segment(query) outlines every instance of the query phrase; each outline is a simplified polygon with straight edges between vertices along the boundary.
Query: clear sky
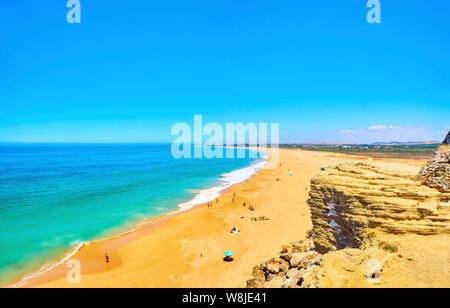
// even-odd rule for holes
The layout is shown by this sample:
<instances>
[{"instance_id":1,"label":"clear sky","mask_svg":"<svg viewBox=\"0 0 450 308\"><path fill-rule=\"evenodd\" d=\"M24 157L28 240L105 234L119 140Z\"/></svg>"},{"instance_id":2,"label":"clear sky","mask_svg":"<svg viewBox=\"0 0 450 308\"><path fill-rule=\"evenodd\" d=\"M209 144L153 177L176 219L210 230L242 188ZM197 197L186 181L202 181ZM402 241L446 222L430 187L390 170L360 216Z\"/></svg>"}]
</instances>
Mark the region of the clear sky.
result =
<instances>
[{"instance_id":1,"label":"clear sky","mask_svg":"<svg viewBox=\"0 0 450 308\"><path fill-rule=\"evenodd\" d=\"M194 114L202 114L205 122L279 122L281 142L358 142L440 140L450 128L450 0L380 0L382 24L368 24L366 0L294 0L81 0L81 24L68 24L66 20L66 1L17 0L0 2L0 142L169 142L176 138L170 135L171 126L179 121L192 123Z\"/></svg>"}]
</instances>

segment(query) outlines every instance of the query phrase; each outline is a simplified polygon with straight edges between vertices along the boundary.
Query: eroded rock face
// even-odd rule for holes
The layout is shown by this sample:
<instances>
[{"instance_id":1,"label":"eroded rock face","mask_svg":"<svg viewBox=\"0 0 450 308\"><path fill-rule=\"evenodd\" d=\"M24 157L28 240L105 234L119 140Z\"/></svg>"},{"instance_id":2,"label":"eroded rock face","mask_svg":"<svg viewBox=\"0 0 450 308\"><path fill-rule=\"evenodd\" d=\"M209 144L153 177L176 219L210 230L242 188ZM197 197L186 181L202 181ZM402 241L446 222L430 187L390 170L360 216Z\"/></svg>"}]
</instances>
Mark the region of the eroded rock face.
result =
<instances>
[{"instance_id":1,"label":"eroded rock face","mask_svg":"<svg viewBox=\"0 0 450 308\"><path fill-rule=\"evenodd\" d=\"M450 145L446 144L442 144L435 153L435 157L426 164L421 170L419 174L420 179L421 183L425 185L436 189L442 192L450 193Z\"/></svg>"},{"instance_id":2,"label":"eroded rock face","mask_svg":"<svg viewBox=\"0 0 450 308\"><path fill-rule=\"evenodd\" d=\"M448 239L450 235L450 193L425 185L412 176L381 169L367 163L348 163L335 166L326 167L312 180L310 198L308 202L311 208L313 227L309 235L314 242L315 249L323 255L320 266L314 265L308 268L308 272L303 277L301 287L371 287L381 284L385 286L420 286L439 285L439 281L446 285L447 275L438 273L448 273L448 254L439 251L448 251ZM433 163L448 166L448 156L440 160L433 159Z\"/></svg>"},{"instance_id":3,"label":"eroded rock face","mask_svg":"<svg viewBox=\"0 0 450 308\"><path fill-rule=\"evenodd\" d=\"M364 250L348 248L330 253L324 255L324 261L322 265L311 267L308 273L303 276L302 288L318 288L331 287L336 288L349 287L374 286L378 284L380 280L381 271L383 263L389 260L389 258L394 258L389 253L381 249L375 247Z\"/></svg>"},{"instance_id":4,"label":"eroded rock face","mask_svg":"<svg viewBox=\"0 0 450 308\"><path fill-rule=\"evenodd\" d=\"M449 194L443 194L438 191L423 185L409 176L398 174L394 172L382 171L376 167L365 163L348 163L324 168L316 177L312 179L310 197L308 201L311 210L313 229L310 235L318 252L323 253L349 247L358 248L363 246L374 229L393 234L416 233L414 234L429 235L443 233L450 233L450 212L438 205L444 202L448 202Z\"/></svg>"},{"instance_id":5,"label":"eroded rock face","mask_svg":"<svg viewBox=\"0 0 450 308\"><path fill-rule=\"evenodd\" d=\"M448 286L450 279L447 274L450 269L448 258L450 231L450 194L424 185L413 176L380 169L367 163L346 163L335 166L324 166L317 176L312 179L309 203L313 227L305 240L291 244L291 249L286 253L276 258L270 259L254 269L253 274L254 278L247 281L247 287L271 287L294 288L329 287L372 287L377 285L406 287L421 286Z\"/></svg>"}]
</instances>

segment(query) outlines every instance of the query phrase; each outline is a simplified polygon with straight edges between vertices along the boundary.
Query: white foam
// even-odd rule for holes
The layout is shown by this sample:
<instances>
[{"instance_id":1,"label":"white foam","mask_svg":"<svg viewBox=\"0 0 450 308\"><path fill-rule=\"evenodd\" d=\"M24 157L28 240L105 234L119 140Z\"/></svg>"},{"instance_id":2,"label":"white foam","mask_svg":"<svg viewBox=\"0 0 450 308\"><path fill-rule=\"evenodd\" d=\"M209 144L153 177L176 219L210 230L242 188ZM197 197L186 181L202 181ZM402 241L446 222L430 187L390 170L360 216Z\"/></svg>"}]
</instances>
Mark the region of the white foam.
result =
<instances>
[{"instance_id":1,"label":"white foam","mask_svg":"<svg viewBox=\"0 0 450 308\"><path fill-rule=\"evenodd\" d=\"M220 184L217 186L202 190L198 193L196 195L194 198L187 202L179 204L179 211L184 211L189 209L197 205L203 204L214 200L220 196L223 191L234 185L241 183L245 181L251 177L264 167L268 160L269 154L261 152L261 159L257 161L250 166L227 173L221 175L219 179Z\"/></svg>"},{"instance_id":2,"label":"white foam","mask_svg":"<svg viewBox=\"0 0 450 308\"><path fill-rule=\"evenodd\" d=\"M262 152L260 152L261 159L249 166L244 168L227 173L221 175L219 180L221 184L214 187L202 190L192 199L189 201L179 205L179 211L185 211L197 205L212 201L219 197L222 191L232 186L243 182L252 176L261 169L263 168L268 161L269 154ZM38 277L58 266L64 263L74 256L82 247L90 245L90 242L85 242L75 241L71 244L79 244L75 248L60 261L50 266L45 266L40 269L39 270L25 276L18 282L7 287L18 288L27 284L28 280ZM139 228L141 225L140 223L138 226L128 231L121 234L122 235L129 233Z\"/></svg>"},{"instance_id":3,"label":"white foam","mask_svg":"<svg viewBox=\"0 0 450 308\"><path fill-rule=\"evenodd\" d=\"M27 281L30 279L38 277L58 266L62 264L74 256L85 244L86 243L80 243L73 251L66 256L60 261L48 267L43 267L39 270L23 277L18 283L8 286L10 288L18 288L23 286L26 285Z\"/></svg>"}]
</instances>

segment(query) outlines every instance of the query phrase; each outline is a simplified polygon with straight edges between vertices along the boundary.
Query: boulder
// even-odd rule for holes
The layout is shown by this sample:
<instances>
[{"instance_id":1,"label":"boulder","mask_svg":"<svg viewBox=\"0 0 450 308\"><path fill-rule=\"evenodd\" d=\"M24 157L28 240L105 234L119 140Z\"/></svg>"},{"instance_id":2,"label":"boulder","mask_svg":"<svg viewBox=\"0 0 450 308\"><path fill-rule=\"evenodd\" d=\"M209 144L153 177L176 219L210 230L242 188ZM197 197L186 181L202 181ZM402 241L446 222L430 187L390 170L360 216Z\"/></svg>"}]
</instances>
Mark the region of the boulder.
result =
<instances>
[{"instance_id":1,"label":"boulder","mask_svg":"<svg viewBox=\"0 0 450 308\"><path fill-rule=\"evenodd\" d=\"M290 288L291 280L290 278L289 278L285 280L282 285L282 288Z\"/></svg>"},{"instance_id":2,"label":"boulder","mask_svg":"<svg viewBox=\"0 0 450 308\"><path fill-rule=\"evenodd\" d=\"M259 279L261 280L265 280L265 272L259 267L261 266L255 266L252 273L254 277Z\"/></svg>"},{"instance_id":3,"label":"boulder","mask_svg":"<svg viewBox=\"0 0 450 308\"><path fill-rule=\"evenodd\" d=\"M301 262L306 258L307 253L305 252L300 253L300 252L298 253L293 253L291 259L290 258L290 263L291 267L292 267L296 268L300 263Z\"/></svg>"},{"instance_id":4,"label":"boulder","mask_svg":"<svg viewBox=\"0 0 450 308\"><path fill-rule=\"evenodd\" d=\"M276 277L272 279L267 283L265 285L266 288L281 288L283 285L284 280L280 277Z\"/></svg>"},{"instance_id":5,"label":"boulder","mask_svg":"<svg viewBox=\"0 0 450 308\"><path fill-rule=\"evenodd\" d=\"M281 272L285 273L286 272L289 270L289 263L286 261L282 259L276 258L272 258L265 263L265 267L268 272L272 273L277 274Z\"/></svg>"},{"instance_id":6,"label":"boulder","mask_svg":"<svg viewBox=\"0 0 450 308\"><path fill-rule=\"evenodd\" d=\"M288 262L290 261L292 254L291 252L287 252L289 253L282 254L281 253L280 258Z\"/></svg>"},{"instance_id":7,"label":"boulder","mask_svg":"<svg viewBox=\"0 0 450 308\"><path fill-rule=\"evenodd\" d=\"M304 276L307 272L303 269L299 270L295 268L296 269L291 269L285 276L289 278L284 281L282 288L299 288L301 285L303 281Z\"/></svg>"},{"instance_id":8,"label":"boulder","mask_svg":"<svg viewBox=\"0 0 450 308\"><path fill-rule=\"evenodd\" d=\"M321 254L317 254L316 256L306 262L306 266L305 264L304 268L307 268L314 265L320 265L320 264L322 260L322 256Z\"/></svg>"},{"instance_id":9,"label":"boulder","mask_svg":"<svg viewBox=\"0 0 450 308\"><path fill-rule=\"evenodd\" d=\"M314 246L313 241L309 239L306 239L292 245L292 251L293 253L298 252L305 252L309 251L314 248Z\"/></svg>"},{"instance_id":10,"label":"boulder","mask_svg":"<svg viewBox=\"0 0 450 308\"><path fill-rule=\"evenodd\" d=\"M310 252L297 253L293 253L290 261L291 267L307 268L308 267L321 261L321 255L318 253L314 251L308 251Z\"/></svg>"},{"instance_id":11,"label":"boulder","mask_svg":"<svg viewBox=\"0 0 450 308\"><path fill-rule=\"evenodd\" d=\"M297 275L299 275L297 274L301 271L300 270L296 268L292 268L286 273L286 277L289 278L291 278Z\"/></svg>"},{"instance_id":12,"label":"boulder","mask_svg":"<svg viewBox=\"0 0 450 308\"><path fill-rule=\"evenodd\" d=\"M321 269L322 268L316 265L312 265L308 270L303 276L303 282L302 280L301 288L316 288L320 287L320 277L319 273Z\"/></svg>"},{"instance_id":13,"label":"boulder","mask_svg":"<svg viewBox=\"0 0 450 308\"><path fill-rule=\"evenodd\" d=\"M269 273L266 277L265 281L268 282L275 278L275 277L279 277L278 274Z\"/></svg>"},{"instance_id":14,"label":"boulder","mask_svg":"<svg viewBox=\"0 0 450 308\"><path fill-rule=\"evenodd\" d=\"M263 288L264 286L264 282L257 278L253 278L249 280L247 280L246 288Z\"/></svg>"}]
</instances>

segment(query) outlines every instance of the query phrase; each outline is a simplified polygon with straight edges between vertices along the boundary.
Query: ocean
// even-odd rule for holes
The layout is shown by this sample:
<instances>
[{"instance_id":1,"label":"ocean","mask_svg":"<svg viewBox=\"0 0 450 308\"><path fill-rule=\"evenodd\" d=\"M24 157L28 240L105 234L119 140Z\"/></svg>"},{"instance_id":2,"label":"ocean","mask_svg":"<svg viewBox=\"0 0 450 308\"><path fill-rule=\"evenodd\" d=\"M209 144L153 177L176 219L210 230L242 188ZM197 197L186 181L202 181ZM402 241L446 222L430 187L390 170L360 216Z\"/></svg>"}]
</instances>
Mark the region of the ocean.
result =
<instances>
[{"instance_id":1,"label":"ocean","mask_svg":"<svg viewBox=\"0 0 450 308\"><path fill-rule=\"evenodd\" d=\"M260 152L255 159L250 157L248 149L244 158L224 159L176 159L171 156L171 144L96 145L86 144L3 144L0 148L0 285L19 278L25 274L39 269L82 242L109 237L131 229L143 220L176 210L183 210L215 199L223 189L244 181L262 167L266 159Z\"/></svg>"}]
</instances>

